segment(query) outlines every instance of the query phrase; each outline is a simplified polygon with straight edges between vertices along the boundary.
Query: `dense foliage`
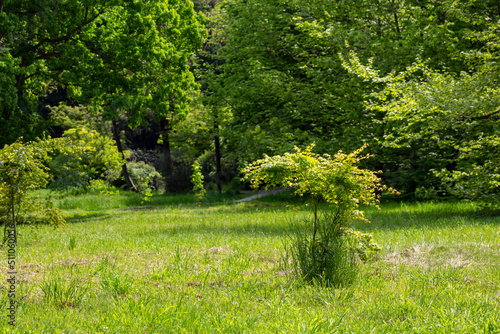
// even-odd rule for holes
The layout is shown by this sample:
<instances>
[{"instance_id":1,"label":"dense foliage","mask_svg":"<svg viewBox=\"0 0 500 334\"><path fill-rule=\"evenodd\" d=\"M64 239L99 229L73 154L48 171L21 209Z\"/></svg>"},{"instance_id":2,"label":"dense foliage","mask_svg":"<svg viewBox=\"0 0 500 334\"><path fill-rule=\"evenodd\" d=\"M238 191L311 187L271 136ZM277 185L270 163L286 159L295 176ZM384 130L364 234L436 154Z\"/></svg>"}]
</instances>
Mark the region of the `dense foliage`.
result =
<instances>
[{"instance_id":1,"label":"dense foliage","mask_svg":"<svg viewBox=\"0 0 500 334\"><path fill-rule=\"evenodd\" d=\"M455 73L433 70L427 64L419 63L407 68L404 72L382 76L370 65L363 65L355 53L351 52L350 59L344 63L347 69L365 79L381 83L385 86L381 91L370 95L371 99L366 104L367 108L385 113L384 122L387 126L384 137L379 139L382 145L389 148L415 148L420 155L425 154L430 171L441 180L440 188L463 198L481 200L489 204L498 205L500 192L499 147L500 91L498 87L499 70L497 65L489 60L481 64L476 71Z\"/></svg>"},{"instance_id":2,"label":"dense foliage","mask_svg":"<svg viewBox=\"0 0 500 334\"><path fill-rule=\"evenodd\" d=\"M127 148L156 153L155 168L164 175L167 191L190 191L191 164L198 159L207 183L216 185L219 191L238 174L238 166L261 158L263 154L282 154L316 141L318 152L333 154L340 149L351 151L367 143L372 157L361 162L365 168L383 171L383 182L404 192L426 197L454 194L466 198L482 198L493 204L498 194L498 112L499 7L495 1L463 0L390 1L258 0L96 1L3 1L0 10L0 145L14 143L20 136L31 141L46 129L56 136L71 128L82 128L79 120L51 116L62 112L79 116L91 111L95 119L86 124L87 130L97 130L101 136L112 136L123 161ZM135 190L126 165L122 164L123 179ZM112 120L107 130L97 129L104 120ZM202 46L206 30L210 38ZM198 86L192 73L198 73Z\"/></svg>"},{"instance_id":3,"label":"dense foliage","mask_svg":"<svg viewBox=\"0 0 500 334\"><path fill-rule=\"evenodd\" d=\"M59 140L39 140L34 142L24 143L16 142L10 145L6 145L0 152L0 222L6 226L13 224L15 232L17 223L45 221L56 226L64 223L64 219L60 210L54 207L50 199L41 199L30 195L28 191L45 187L49 181L48 169L45 164L50 160L50 152L65 143Z\"/></svg>"},{"instance_id":4,"label":"dense foliage","mask_svg":"<svg viewBox=\"0 0 500 334\"><path fill-rule=\"evenodd\" d=\"M56 154L49 165L51 174L54 178L51 183L51 187L56 189L87 188L91 180L96 179L102 179L112 181L118 178L121 166L124 162L119 154L113 141L107 137L101 135L96 131L83 128L74 128L64 132L63 136L66 140L66 145L55 152Z\"/></svg>"}]
</instances>

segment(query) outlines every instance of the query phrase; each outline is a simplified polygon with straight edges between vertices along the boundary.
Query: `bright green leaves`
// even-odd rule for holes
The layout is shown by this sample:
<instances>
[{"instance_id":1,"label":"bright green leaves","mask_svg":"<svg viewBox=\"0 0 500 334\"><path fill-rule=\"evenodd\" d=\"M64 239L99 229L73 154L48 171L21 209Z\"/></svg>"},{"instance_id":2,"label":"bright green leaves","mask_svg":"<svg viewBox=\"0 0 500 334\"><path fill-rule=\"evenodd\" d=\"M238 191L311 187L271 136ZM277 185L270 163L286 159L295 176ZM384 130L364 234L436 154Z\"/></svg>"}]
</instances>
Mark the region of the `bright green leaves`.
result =
<instances>
[{"instance_id":1,"label":"bright green leaves","mask_svg":"<svg viewBox=\"0 0 500 334\"><path fill-rule=\"evenodd\" d=\"M373 130L369 125L372 118L378 117L373 113L365 113L362 107L362 96L370 85L357 77L349 76L336 55L344 48L345 35L354 29L350 20L338 21L335 12L354 13L358 8L347 8L348 4L328 1L280 1L258 0L246 1L232 0L222 3L216 34L224 45L218 52L222 63L217 69L219 74L211 77L213 92L218 98L218 102L226 104L233 112L231 130L224 137L229 152L234 152L245 160L255 159L264 153L281 154L292 149L294 145L303 145L315 140L323 152L334 152L341 148L353 149L370 140ZM253 130L258 126L262 129L259 133ZM332 22L331 27L327 27L328 22Z\"/></svg>"},{"instance_id":2,"label":"bright green leaves","mask_svg":"<svg viewBox=\"0 0 500 334\"><path fill-rule=\"evenodd\" d=\"M6 2L0 15L0 68L2 72L0 93L1 109L5 118L12 113L11 109L19 107L27 114L31 112L40 94L49 83L64 85L74 98L96 109L104 109L110 118L115 118L117 109L130 112L132 126L138 126L142 121L146 110L153 110L163 116L172 111L172 106L181 113L187 108L187 91L195 87L194 78L190 73L188 61L203 41L205 31L189 0L132 2L123 0L89 1L70 0L62 2L51 0L31 2L15 0Z\"/></svg>"},{"instance_id":3,"label":"bright green leaves","mask_svg":"<svg viewBox=\"0 0 500 334\"><path fill-rule=\"evenodd\" d=\"M50 160L49 154L54 148L62 146L64 141L55 139L26 143L16 142L11 145L5 146L0 152L0 220L4 223L10 222L14 224L28 220L30 217L36 220L40 219L56 226L64 223L64 219L59 209L54 208L52 204L49 200L43 201L38 198L29 197L29 191L32 190L45 187L49 180L48 168L44 165Z\"/></svg>"},{"instance_id":4,"label":"bright green leaves","mask_svg":"<svg viewBox=\"0 0 500 334\"><path fill-rule=\"evenodd\" d=\"M201 167L197 160L195 161L192 166L192 172L191 181L193 185L193 189L196 193L197 204L200 205L203 198L204 198L206 191L204 187L204 178L201 172Z\"/></svg>"},{"instance_id":5,"label":"bright green leaves","mask_svg":"<svg viewBox=\"0 0 500 334\"><path fill-rule=\"evenodd\" d=\"M104 136L93 130L88 130L84 128L73 128L64 132L63 136L66 140L67 145L58 149L54 158L50 163L51 173L54 177L50 187L63 189L76 188L88 188L90 180L97 179L104 179L109 181L113 181L119 178L121 167L124 162L116 147L114 141Z\"/></svg>"},{"instance_id":6,"label":"bright green leaves","mask_svg":"<svg viewBox=\"0 0 500 334\"><path fill-rule=\"evenodd\" d=\"M498 86L499 71L495 63L486 62L473 72L462 72L458 74L434 70L425 64L419 63L398 74L392 74L382 77L373 68L373 64L363 65L353 52L351 58L343 63L350 72L366 79L381 83L384 87L378 92L372 93L365 105L370 110L375 110L385 115L384 120L386 131L384 138L379 140L383 146L394 149L411 148L419 154L424 154L428 167L442 182L442 189L463 198L484 200L490 203L497 203L500 190L500 185L497 181L500 177L499 143L498 139L500 114L500 90Z\"/></svg>"},{"instance_id":7,"label":"bright green leaves","mask_svg":"<svg viewBox=\"0 0 500 334\"><path fill-rule=\"evenodd\" d=\"M360 204L377 205L379 191L384 189L375 173L370 171L358 168L355 164L368 157L359 155L364 147L349 154L339 152L333 156L312 153L313 144L304 150L297 148L295 152L272 157L266 156L262 159L254 162L241 171L245 174L244 180L250 181L253 187L257 188L263 185L267 188L277 186L294 187L296 195L308 195L316 209L320 202L327 202L344 217L343 221L348 222L356 218L363 219L363 212L358 209Z\"/></svg>"}]
</instances>

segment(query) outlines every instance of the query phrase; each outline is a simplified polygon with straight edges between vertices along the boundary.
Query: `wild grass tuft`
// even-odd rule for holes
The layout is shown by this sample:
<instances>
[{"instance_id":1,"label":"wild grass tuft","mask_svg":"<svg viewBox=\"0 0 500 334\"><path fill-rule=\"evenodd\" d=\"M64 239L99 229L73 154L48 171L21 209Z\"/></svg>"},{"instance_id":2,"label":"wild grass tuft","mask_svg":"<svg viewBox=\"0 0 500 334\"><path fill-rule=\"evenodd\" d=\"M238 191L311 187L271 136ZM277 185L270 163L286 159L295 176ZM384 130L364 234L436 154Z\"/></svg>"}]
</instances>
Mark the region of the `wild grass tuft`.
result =
<instances>
[{"instance_id":1,"label":"wild grass tuft","mask_svg":"<svg viewBox=\"0 0 500 334\"><path fill-rule=\"evenodd\" d=\"M291 224L291 230L292 234L285 246L285 251L283 263L290 265L292 271L302 278L305 282L312 283L317 283L329 287L338 287L351 285L355 281L358 271L358 264L360 261L356 251L356 247L353 243L353 239L349 237L339 225L333 225L330 217L324 216L317 220L317 234L313 239L313 233L311 229L313 222L307 219L301 224Z\"/></svg>"},{"instance_id":2,"label":"wild grass tuft","mask_svg":"<svg viewBox=\"0 0 500 334\"><path fill-rule=\"evenodd\" d=\"M44 301L59 308L76 308L82 303L88 291L88 283L77 278L66 279L62 277L51 277L41 283L40 287L43 293L43 297Z\"/></svg>"}]
</instances>

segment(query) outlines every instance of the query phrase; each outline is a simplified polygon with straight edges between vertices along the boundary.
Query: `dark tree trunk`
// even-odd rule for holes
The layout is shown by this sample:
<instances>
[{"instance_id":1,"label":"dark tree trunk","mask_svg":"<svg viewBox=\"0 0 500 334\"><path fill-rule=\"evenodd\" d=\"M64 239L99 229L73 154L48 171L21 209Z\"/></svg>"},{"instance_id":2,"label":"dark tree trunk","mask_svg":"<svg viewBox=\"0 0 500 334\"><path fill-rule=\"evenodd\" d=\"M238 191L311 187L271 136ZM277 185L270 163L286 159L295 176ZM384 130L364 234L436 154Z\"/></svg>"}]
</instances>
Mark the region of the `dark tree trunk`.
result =
<instances>
[{"instance_id":1,"label":"dark tree trunk","mask_svg":"<svg viewBox=\"0 0 500 334\"><path fill-rule=\"evenodd\" d=\"M117 147L118 151L121 155L124 161L125 161L125 156L124 156L122 144L121 145L120 133L116 120L112 120L112 130L113 134ZM122 166L122 173L127 185L130 189L131 190L135 192L139 192L138 191L130 176L126 163L125 162Z\"/></svg>"},{"instance_id":2,"label":"dark tree trunk","mask_svg":"<svg viewBox=\"0 0 500 334\"><path fill-rule=\"evenodd\" d=\"M221 157L220 142L220 138L218 135L218 129L219 129L217 121L215 121L214 124L214 131L215 133L214 138L215 150L216 170L215 179L217 186L218 192L220 193L222 192L221 179Z\"/></svg>"},{"instance_id":3,"label":"dark tree trunk","mask_svg":"<svg viewBox=\"0 0 500 334\"><path fill-rule=\"evenodd\" d=\"M173 165L173 161L171 153L169 138L169 133L170 129L168 120L167 119L164 119L160 120L160 129L162 136L163 143L162 146L164 156L165 164L165 175L168 181L173 175L173 171L174 169Z\"/></svg>"}]
</instances>

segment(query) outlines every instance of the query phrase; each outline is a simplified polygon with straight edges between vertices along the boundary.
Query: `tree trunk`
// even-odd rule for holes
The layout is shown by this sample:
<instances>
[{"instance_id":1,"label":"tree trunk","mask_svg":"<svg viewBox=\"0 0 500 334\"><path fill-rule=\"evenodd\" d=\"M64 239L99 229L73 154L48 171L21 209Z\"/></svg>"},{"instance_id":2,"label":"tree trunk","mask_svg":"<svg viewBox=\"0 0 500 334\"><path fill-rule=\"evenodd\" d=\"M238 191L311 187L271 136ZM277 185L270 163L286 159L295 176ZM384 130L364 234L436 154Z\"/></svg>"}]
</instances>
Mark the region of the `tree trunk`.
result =
<instances>
[{"instance_id":1,"label":"tree trunk","mask_svg":"<svg viewBox=\"0 0 500 334\"><path fill-rule=\"evenodd\" d=\"M172 178L174 169L173 165L173 161L171 153L169 138L169 133L170 129L169 127L169 123L167 119L161 119L159 124L163 142L162 147L164 156L165 164L165 174L167 181Z\"/></svg>"},{"instance_id":2,"label":"tree trunk","mask_svg":"<svg viewBox=\"0 0 500 334\"><path fill-rule=\"evenodd\" d=\"M113 134L117 147L118 151L121 155L124 161L124 163L122 166L122 173L125 180L127 184L130 189L131 190L135 192L139 192L138 191L130 176L125 160L125 156L124 155L120 137L120 133L116 120L112 120L112 130Z\"/></svg>"},{"instance_id":3,"label":"tree trunk","mask_svg":"<svg viewBox=\"0 0 500 334\"><path fill-rule=\"evenodd\" d=\"M215 136L214 134L215 153L216 169L215 180L217 185L217 189L220 194L222 192L221 179L221 159L220 142L220 138L218 135L218 129L219 129L217 121L215 121L214 124L214 130Z\"/></svg>"}]
</instances>

